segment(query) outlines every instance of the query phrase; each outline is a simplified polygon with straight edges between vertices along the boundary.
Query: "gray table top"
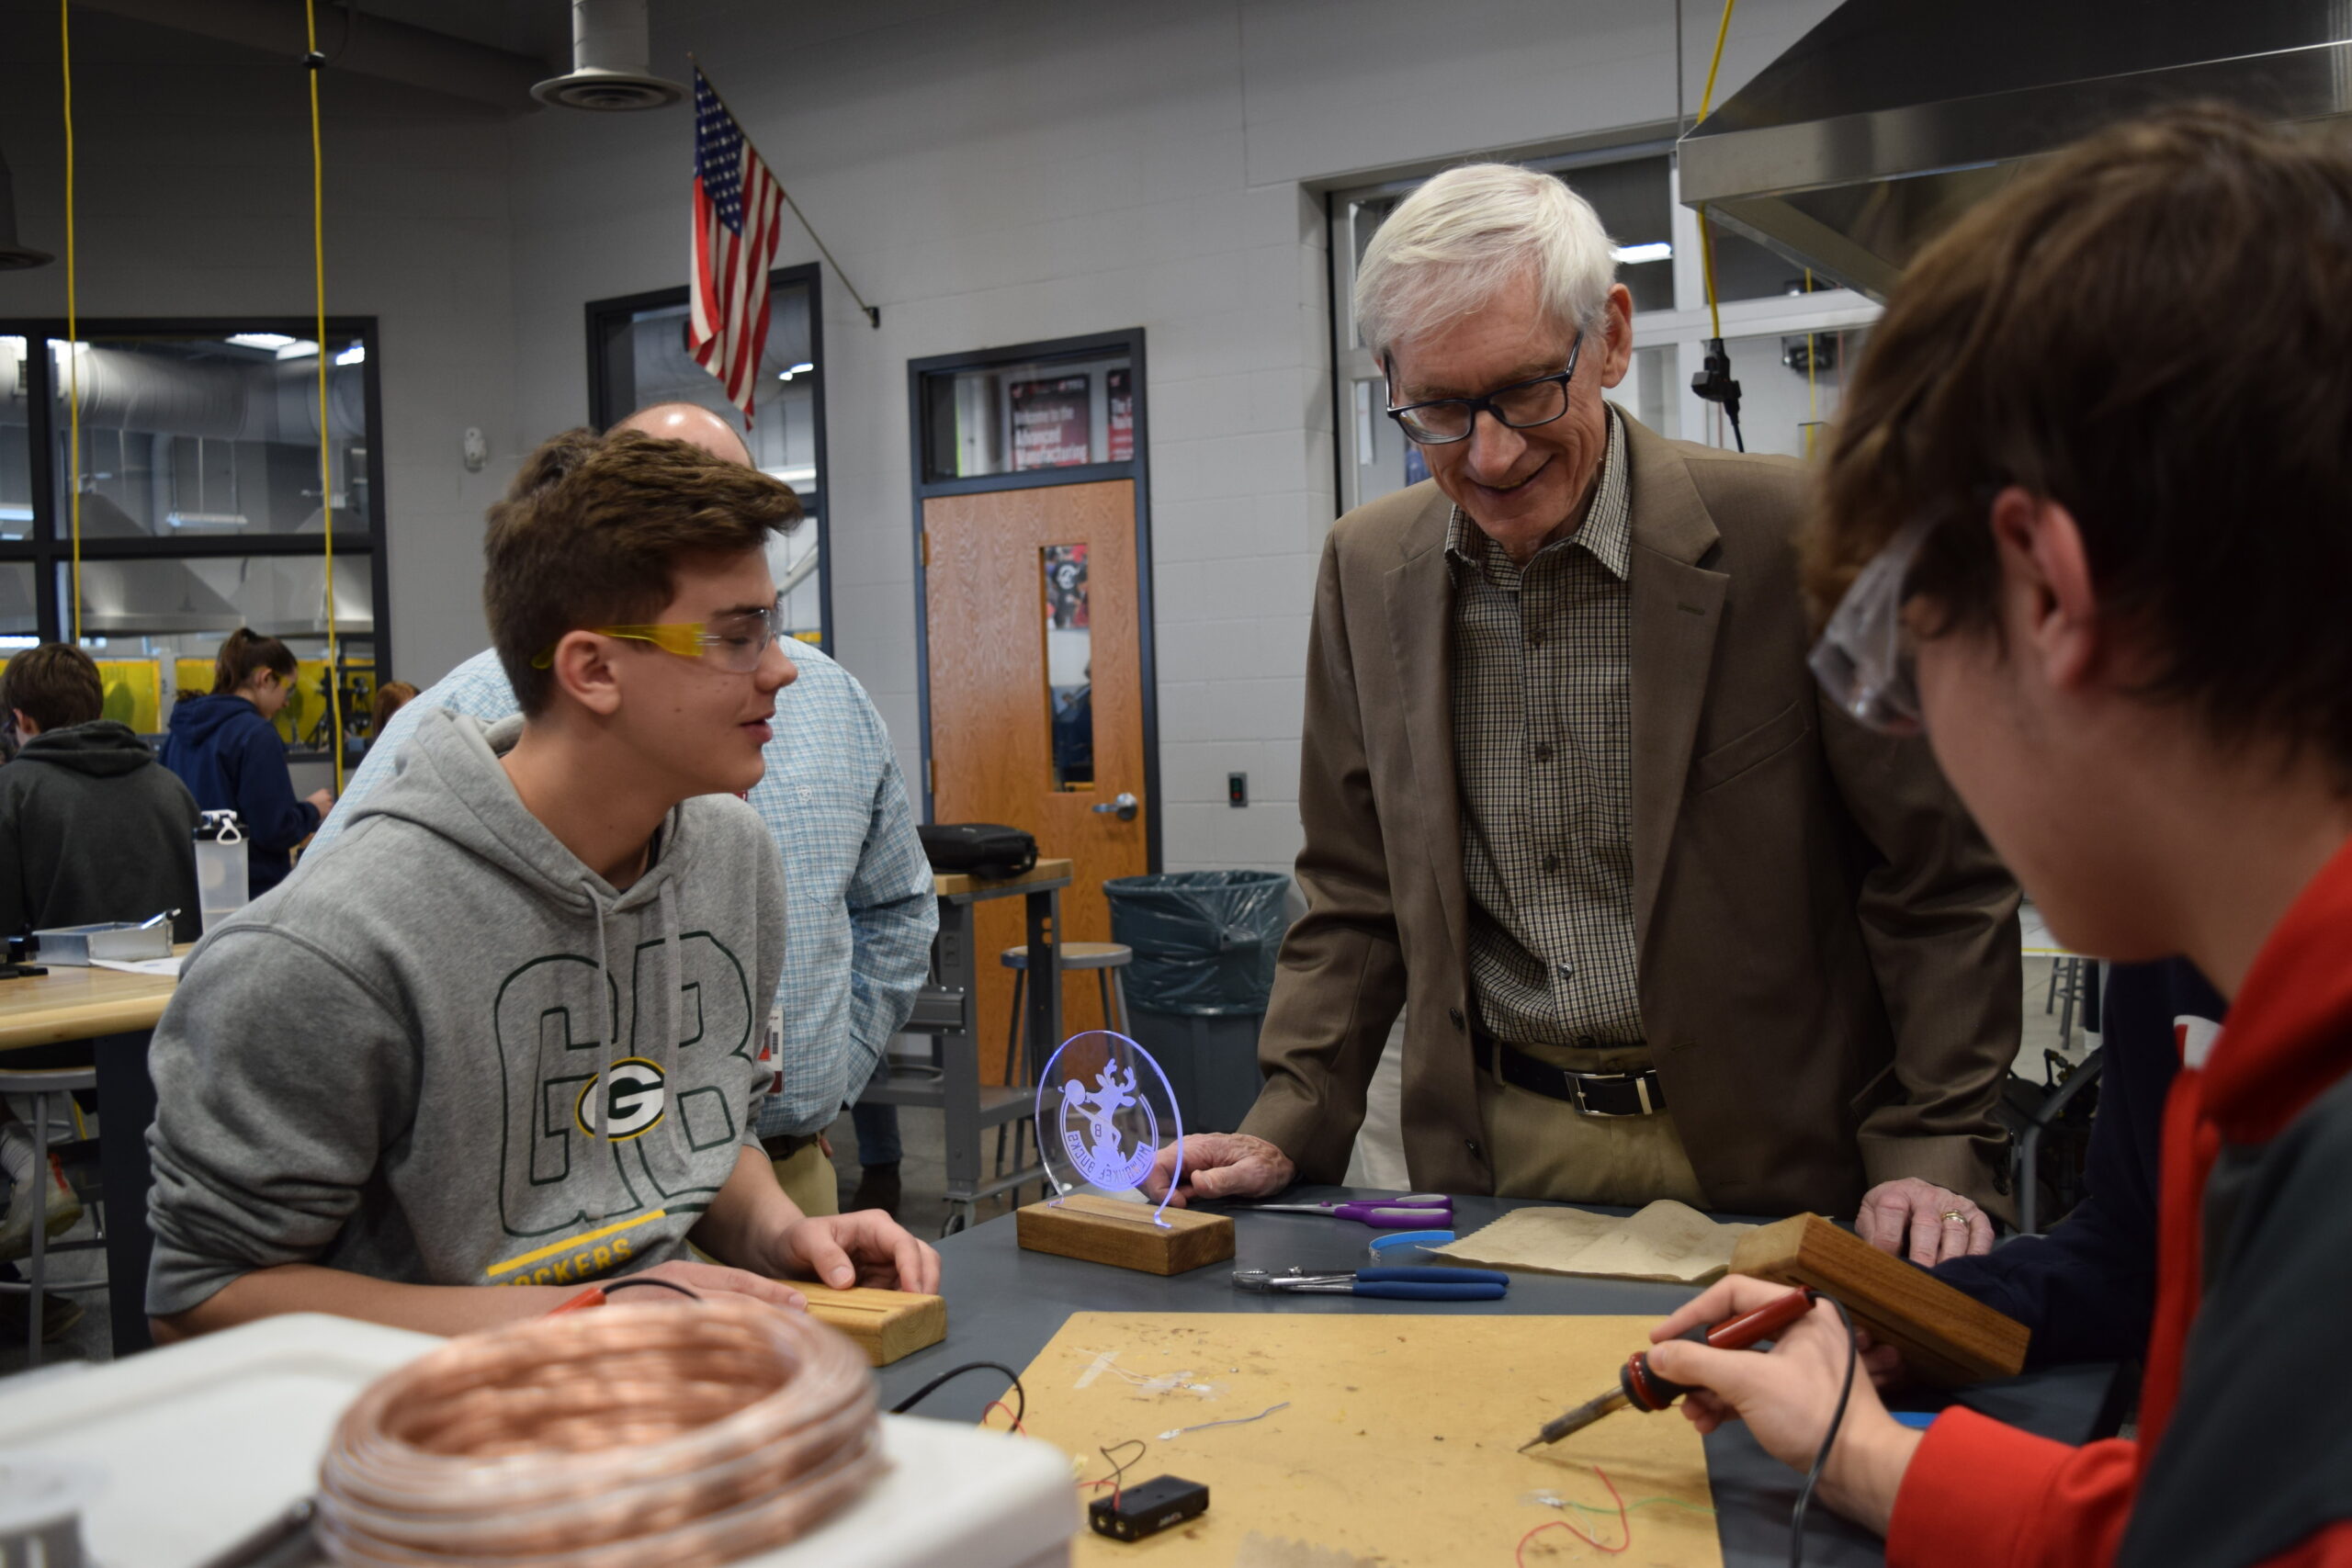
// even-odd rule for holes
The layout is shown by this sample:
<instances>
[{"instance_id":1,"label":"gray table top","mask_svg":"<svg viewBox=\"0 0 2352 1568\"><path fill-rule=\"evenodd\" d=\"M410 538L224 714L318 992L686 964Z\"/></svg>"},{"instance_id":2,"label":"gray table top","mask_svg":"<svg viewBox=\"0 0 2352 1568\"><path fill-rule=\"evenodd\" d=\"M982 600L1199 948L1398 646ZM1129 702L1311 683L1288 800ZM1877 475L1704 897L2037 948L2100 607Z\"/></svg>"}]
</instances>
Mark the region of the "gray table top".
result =
<instances>
[{"instance_id":1,"label":"gray table top","mask_svg":"<svg viewBox=\"0 0 2352 1568\"><path fill-rule=\"evenodd\" d=\"M877 1379L886 1408L956 1364L982 1359L1024 1369L1075 1311L1568 1314L1665 1314L1694 1293L1688 1287L1517 1273L1504 1301L1444 1304L1335 1296L1274 1296L1237 1292L1229 1283L1232 1268L1338 1269L1363 1267L1372 1232L1359 1224L1315 1216L1236 1211L1236 1260L1168 1279L1019 1249L1010 1218L987 1223L941 1242L950 1330L945 1340L881 1370ZM1802 1479L1761 1451L1743 1427L1734 1426L1707 1438L1706 1448L1725 1562L1731 1568L1786 1562L1789 1512ZM2040 1373L1965 1391L1962 1403L2041 1435L2075 1444L2089 1437L2114 1384L2114 1368L2099 1365ZM1883 1561L1877 1539L1817 1506L1808 1516L1806 1562L1820 1564L1875 1564ZM973 1372L924 1399L920 1415L976 1421L1003 1384L990 1374ZM1474 1197L1455 1199L1455 1229L1464 1235L1525 1202ZM1377 1195L1341 1188L1302 1188L1285 1195L1285 1201ZM1932 1408L1939 1401L1914 1397L1894 1402L1902 1408ZM1562 1390L1563 1407L1588 1391Z\"/></svg>"}]
</instances>

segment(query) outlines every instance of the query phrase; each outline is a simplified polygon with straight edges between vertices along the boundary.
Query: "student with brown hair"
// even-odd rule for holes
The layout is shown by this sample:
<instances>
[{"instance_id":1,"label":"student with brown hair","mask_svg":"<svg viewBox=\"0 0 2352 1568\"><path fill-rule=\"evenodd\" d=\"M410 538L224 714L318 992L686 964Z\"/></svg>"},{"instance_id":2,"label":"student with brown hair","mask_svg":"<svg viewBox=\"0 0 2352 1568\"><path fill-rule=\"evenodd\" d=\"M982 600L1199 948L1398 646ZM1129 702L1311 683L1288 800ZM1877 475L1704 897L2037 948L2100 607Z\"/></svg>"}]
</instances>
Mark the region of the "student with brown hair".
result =
<instances>
[{"instance_id":1,"label":"student with brown hair","mask_svg":"<svg viewBox=\"0 0 2352 1568\"><path fill-rule=\"evenodd\" d=\"M2168 1092L2160 1162L2154 1301L2135 1437L2068 1449L1955 1406L1922 1435L1888 1417L1826 1303L1760 1356L1670 1341L1684 1329L1759 1304L1781 1287L1727 1278L1654 1329L1656 1371L1707 1389L1688 1403L1702 1429L1737 1416L1767 1450L1797 1467L1817 1463L1823 1500L1885 1535L1890 1563L1918 1566L2352 1564L2352 1361L2342 1333L2352 1283L2352 145L2204 107L2117 128L2047 161L1963 219L1913 263L1853 376L1824 477L1809 581L1830 615L1814 665L1839 705L1880 729L1924 731L1952 784L2068 946L2122 962L2186 954L2230 1001L2219 1037L2195 1041Z\"/></svg>"},{"instance_id":2,"label":"student with brown hair","mask_svg":"<svg viewBox=\"0 0 2352 1568\"><path fill-rule=\"evenodd\" d=\"M15 655L0 673L0 713L9 716L23 742L19 754L0 771L0 934L107 920L140 920L166 910L180 912L175 934L184 941L196 936L198 918L191 835L198 816L189 793L127 726L102 717L103 690L99 671L85 652L67 643L48 643ZM0 1105L0 1168L8 1178L8 1201L0 1214L0 1261L25 1256L37 1215L49 1235L59 1235L79 1217L82 1206L56 1168L36 1174L32 1141L5 1107ZM10 1052L6 1065L27 1068L88 1066L90 1046L78 1043ZM81 1312L67 1297L51 1295L44 1302L45 1338L69 1328ZM25 1297L0 1294L0 1332L23 1332Z\"/></svg>"},{"instance_id":3,"label":"student with brown hair","mask_svg":"<svg viewBox=\"0 0 2352 1568\"><path fill-rule=\"evenodd\" d=\"M492 727L435 707L409 734L399 770L367 796L337 841L199 945L154 1036L154 1249L146 1304L164 1337L311 1309L449 1334L547 1312L593 1283L644 1272L689 1295L730 1292L786 1308L804 1304L781 1276L934 1290L938 1258L880 1213L808 1218L779 1188L755 1134L759 1103L774 1075L765 1024L785 957L786 888L776 849L741 794L760 780L777 692L791 680L764 543L800 513L788 487L678 442L575 430L527 458L486 532L486 619L522 713Z\"/></svg>"},{"instance_id":4,"label":"student with brown hair","mask_svg":"<svg viewBox=\"0 0 2352 1568\"><path fill-rule=\"evenodd\" d=\"M392 681L380 683L373 694L369 734L372 743L383 736L393 716L418 694L418 688L409 682Z\"/></svg>"},{"instance_id":5,"label":"student with brown hair","mask_svg":"<svg viewBox=\"0 0 2352 1568\"><path fill-rule=\"evenodd\" d=\"M295 795L282 742L272 722L290 699L300 666L284 642L240 627L223 643L216 658L213 691L208 697L183 697L174 707L160 760L187 784L202 810L234 809L243 821L248 845L249 889L255 897L277 885L291 868L291 852L315 829L334 798L324 787L299 799Z\"/></svg>"},{"instance_id":6,"label":"student with brown hair","mask_svg":"<svg viewBox=\"0 0 2352 1568\"><path fill-rule=\"evenodd\" d=\"M67 643L47 643L15 656L0 674L0 710L11 715L24 745L17 760L0 772L0 933L106 920L142 919L164 910L180 910L175 934L188 941L198 933L191 835L198 815L189 791L126 725L102 718L103 693L98 670L85 652Z\"/></svg>"}]
</instances>

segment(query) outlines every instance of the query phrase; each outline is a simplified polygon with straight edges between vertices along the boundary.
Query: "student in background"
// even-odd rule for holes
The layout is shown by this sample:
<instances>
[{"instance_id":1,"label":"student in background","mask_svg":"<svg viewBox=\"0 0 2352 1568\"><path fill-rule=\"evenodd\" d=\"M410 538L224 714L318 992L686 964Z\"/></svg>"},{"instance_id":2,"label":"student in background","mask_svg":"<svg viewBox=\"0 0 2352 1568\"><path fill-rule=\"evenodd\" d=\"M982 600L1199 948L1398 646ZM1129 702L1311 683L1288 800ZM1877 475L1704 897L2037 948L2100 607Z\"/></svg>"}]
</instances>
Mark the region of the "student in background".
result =
<instances>
[{"instance_id":1,"label":"student in background","mask_svg":"<svg viewBox=\"0 0 2352 1568\"><path fill-rule=\"evenodd\" d=\"M0 704L12 716L23 748L0 780L0 933L112 920L141 920L164 910L178 910L175 936L191 942L199 933L192 842L198 809L187 785L160 765L145 743L126 725L103 718L100 673L86 653L66 643L48 643L14 657L0 676Z\"/></svg>"},{"instance_id":2,"label":"student in background","mask_svg":"<svg viewBox=\"0 0 2352 1568\"><path fill-rule=\"evenodd\" d=\"M0 934L109 920L141 920L165 910L180 911L175 936L193 941L199 923L191 837L198 814L187 786L158 764L144 742L125 725L103 718L100 672L85 652L66 643L48 643L15 656L0 674L0 706L22 745L15 760L0 769ZM81 1216L82 1207L56 1166L38 1173L31 1138L5 1106L0 1106L0 1168L8 1183L6 1206L0 1213L0 1261L26 1255L37 1215L50 1236L61 1235ZM30 1047L6 1054L6 1066L19 1068L87 1066L91 1058L87 1043ZM44 1339L64 1333L81 1315L81 1308L65 1296L44 1299ZM0 1294L0 1333L23 1334L25 1298Z\"/></svg>"},{"instance_id":3,"label":"student in background","mask_svg":"<svg viewBox=\"0 0 2352 1568\"><path fill-rule=\"evenodd\" d=\"M418 688L407 682L394 681L384 682L377 687L373 699L369 735L371 750L376 740L381 738L393 716L418 694Z\"/></svg>"},{"instance_id":4,"label":"student in background","mask_svg":"<svg viewBox=\"0 0 2352 1568\"><path fill-rule=\"evenodd\" d=\"M185 782L202 810L234 809L243 820L248 842L249 890L255 897L277 885L291 870L291 853L317 827L334 801L332 791L322 788L299 800L294 793L284 745L271 722L290 699L299 667L294 656L283 642L240 627L224 642L216 658L213 693L206 697L185 698L175 706L161 756L163 763Z\"/></svg>"}]
</instances>

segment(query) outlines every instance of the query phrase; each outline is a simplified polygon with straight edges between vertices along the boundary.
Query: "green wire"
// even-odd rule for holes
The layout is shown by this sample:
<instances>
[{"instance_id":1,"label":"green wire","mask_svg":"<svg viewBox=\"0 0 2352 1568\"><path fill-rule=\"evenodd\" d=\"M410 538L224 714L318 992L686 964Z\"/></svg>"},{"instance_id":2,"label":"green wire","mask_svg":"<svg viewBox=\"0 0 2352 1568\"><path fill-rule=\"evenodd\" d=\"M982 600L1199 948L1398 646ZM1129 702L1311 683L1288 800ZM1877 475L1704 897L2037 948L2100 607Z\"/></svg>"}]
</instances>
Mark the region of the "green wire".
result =
<instances>
[{"instance_id":1,"label":"green wire","mask_svg":"<svg viewBox=\"0 0 2352 1568\"><path fill-rule=\"evenodd\" d=\"M1717 1511L1710 1507L1690 1504L1679 1498L1661 1495L1636 1500L1624 1504L1624 1511L1629 1512L1648 1506L1662 1504L1713 1517ZM1615 1506L1602 1506L1564 1500L1564 1506L1592 1514L1607 1515L1620 1512Z\"/></svg>"}]
</instances>

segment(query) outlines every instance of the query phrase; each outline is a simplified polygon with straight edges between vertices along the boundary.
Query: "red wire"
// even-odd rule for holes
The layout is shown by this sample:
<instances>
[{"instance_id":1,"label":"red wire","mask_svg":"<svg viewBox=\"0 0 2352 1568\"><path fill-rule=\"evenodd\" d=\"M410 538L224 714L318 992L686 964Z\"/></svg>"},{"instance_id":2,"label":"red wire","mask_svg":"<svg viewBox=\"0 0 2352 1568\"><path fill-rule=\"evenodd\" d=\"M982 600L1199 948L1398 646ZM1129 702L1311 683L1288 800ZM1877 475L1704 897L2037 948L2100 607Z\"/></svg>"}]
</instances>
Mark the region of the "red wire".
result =
<instances>
[{"instance_id":1,"label":"red wire","mask_svg":"<svg viewBox=\"0 0 2352 1568\"><path fill-rule=\"evenodd\" d=\"M1011 1431L1025 1436L1025 1429L1011 1409L1001 1401L991 1401L983 1410L982 1425L985 1426L986 1416L989 1410L1002 1410L1012 1423Z\"/></svg>"},{"instance_id":2,"label":"red wire","mask_svg":"<svg viewBox=\"0 0 2352 1568\"><path fill-rule=\"evenodd\" d=\"M1529 1541L1544 1531L1555 1528L1566 1530L1577 1539L1607 1554L1623 1553L1630 1545L1630 1521L1624 1502L1605 1472L1596 1465L1594 1470L1603 1482L1618 1508L1621 1529L1625 1538L1613 1547L1585 1534L1565 1520L1548 1521L1531 1529L1521 1539L1515 1552L1515 1561L1521 1568L1525 1568L1524 1551Z\"/></svg>"}]
</instances>

